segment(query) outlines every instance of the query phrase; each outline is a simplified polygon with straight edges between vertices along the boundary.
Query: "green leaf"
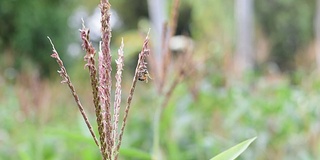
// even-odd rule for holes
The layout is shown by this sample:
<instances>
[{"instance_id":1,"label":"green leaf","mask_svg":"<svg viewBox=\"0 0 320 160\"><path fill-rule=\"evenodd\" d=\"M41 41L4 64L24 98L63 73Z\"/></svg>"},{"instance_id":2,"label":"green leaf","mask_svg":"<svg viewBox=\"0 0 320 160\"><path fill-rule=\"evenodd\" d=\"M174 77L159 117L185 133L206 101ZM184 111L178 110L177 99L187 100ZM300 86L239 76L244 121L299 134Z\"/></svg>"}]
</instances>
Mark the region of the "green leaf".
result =
<instances>
[{"instance_id":1,"label":"green leaf","mask_svg":"<svg viewBox=\"0 0 320 160\"><path fill-rule=\"evenodd\" d=\"M250 144L257 138L255 137L250 139L249 139L238 144L227 150L212 158L209 160L233 160L238 157L241 153L245 151Z\"/></svg>"}]
</instances>

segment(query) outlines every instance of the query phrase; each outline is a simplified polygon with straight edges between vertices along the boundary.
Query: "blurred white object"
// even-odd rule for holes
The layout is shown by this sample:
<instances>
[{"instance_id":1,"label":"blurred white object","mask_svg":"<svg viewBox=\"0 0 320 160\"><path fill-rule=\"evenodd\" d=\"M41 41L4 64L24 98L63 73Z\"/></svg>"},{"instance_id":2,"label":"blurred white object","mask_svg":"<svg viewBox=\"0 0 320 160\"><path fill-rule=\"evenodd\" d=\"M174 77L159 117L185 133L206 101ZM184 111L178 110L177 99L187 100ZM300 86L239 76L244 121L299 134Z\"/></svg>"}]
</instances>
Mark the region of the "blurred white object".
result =
<instances>
[{"instance_id":1,"label":"blurred white object","mask_svg":"<svg viewBox=\"0 0 320 160\"><path fill-rule=\"evenodd\" d=\"M170 39L169 44L169 48L172 52L177 53L182 53L190 49L193 50L194 46L194 44L193 40L189 37L181 35L177 35L179 36L174 36Z\"/></svg>"}]
</instances>

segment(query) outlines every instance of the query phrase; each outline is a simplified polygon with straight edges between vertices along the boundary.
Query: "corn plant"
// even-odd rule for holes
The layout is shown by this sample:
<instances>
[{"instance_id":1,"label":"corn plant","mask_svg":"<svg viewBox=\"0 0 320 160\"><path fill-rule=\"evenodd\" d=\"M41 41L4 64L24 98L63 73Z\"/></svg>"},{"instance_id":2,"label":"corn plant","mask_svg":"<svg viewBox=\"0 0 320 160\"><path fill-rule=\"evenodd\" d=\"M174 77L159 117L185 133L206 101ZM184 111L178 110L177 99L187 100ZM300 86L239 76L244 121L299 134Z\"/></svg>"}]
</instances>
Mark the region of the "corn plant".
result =
<instances>
[{"instance_id":1,"label":"corn plant","mask_svg":"<svg viewBox=\"0 0 320 160\"><path fill-rule=\"evenodd\" d=\"M70 89L75 101L84 120L93 138L95 143L100 150L103 160L114 160L118 159L119 151L125 127L127 123L128 116L137 80L143 81L147 81L149 76L146 64L146 57L149 55L150 51L148 47L149 39L148 35L147 35L138 58L138 62L132 82L132 84L126 104L126 108L125 108L121 126L119 122L121 98L121 91L122 72L124 64L124 52L123 50L124 44L122 39L121 45L118 51L118 58L115 63L117 67L115 76L116 82L115 96L113 106L111 104L111 97L112 79L111 74L112 70L111 63L110 41L111 37L110 16L110 4L108 0L101 0L99 5L101 12L101 39L98 54L98 62L96 65L96 50L90 41L90 30L84 26L84 21L83 24L82 29L79 30L82 41L82 46L86 53L84 59L86 62L85 67L88 68L90 77L96 120L98 127L99 140L95 134L78 96L65 67L53 43L49 37L48 38L54 51L50 56L56 60L60 68L58 72L63 79L60 83L66 83Z\"/></svg>"}]
</instances>

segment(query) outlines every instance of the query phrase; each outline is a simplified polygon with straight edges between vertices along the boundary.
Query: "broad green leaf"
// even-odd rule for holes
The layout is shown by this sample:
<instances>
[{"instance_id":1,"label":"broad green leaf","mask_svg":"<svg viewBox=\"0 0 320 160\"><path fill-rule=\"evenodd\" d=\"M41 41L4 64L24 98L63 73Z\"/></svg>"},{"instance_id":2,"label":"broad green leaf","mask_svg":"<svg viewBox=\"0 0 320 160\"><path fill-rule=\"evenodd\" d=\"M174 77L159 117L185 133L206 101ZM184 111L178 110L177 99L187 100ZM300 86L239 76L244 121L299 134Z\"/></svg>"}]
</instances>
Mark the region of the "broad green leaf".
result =
<instances>
[{"instance_id":1,"label":"broad green leaf","mask_svg":"<svg viewBox=\"0 0 320 160\"><path fill-rule=\"evenodd\" d=\"M227 150L212 158L209 160L233 160L238 157L241 153L245 151L250 144L257 138L255 137L250 139L249 139L238 144Z\"/></svg>"}]
</instances>

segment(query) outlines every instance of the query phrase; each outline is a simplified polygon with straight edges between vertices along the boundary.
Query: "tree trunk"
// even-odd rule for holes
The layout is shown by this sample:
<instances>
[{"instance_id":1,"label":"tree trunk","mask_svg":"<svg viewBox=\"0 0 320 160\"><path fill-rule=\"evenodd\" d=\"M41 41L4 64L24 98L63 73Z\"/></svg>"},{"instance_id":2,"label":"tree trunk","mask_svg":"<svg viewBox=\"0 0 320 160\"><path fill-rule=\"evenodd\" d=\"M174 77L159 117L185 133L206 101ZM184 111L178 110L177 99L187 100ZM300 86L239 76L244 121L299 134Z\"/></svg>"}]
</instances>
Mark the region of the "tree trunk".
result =
<instances>
[{"instance_id":1,"label":"tree trunk","mask_svg":"<svg viewBox=\"0 0 320 160\"><path fill-rule=\"evenodd\" d=\"M253 23L253 0L235 0L235 8L236 30L236 47L234 59L234 70L237 77L242 77L243 74L253 69L254 64L253 45L253 28L254 30Z\"/></svg>"},{"instance_id":2,"label":"tree trunk","mask_svg":"<svg viewBox=\"0 0 320 160\"><path fill-rule=\"evenodd\" d=\"M148 0L148 7L151 24L152 27L151 31L153 35L151 37L153 41L153 52L158 60L161 61L161 42L162 30L165 20L166 16L165 15L165 6L166 0ZM157 63L161 64L161 62L157 62Z\"/></svg>"}]
</instances>

